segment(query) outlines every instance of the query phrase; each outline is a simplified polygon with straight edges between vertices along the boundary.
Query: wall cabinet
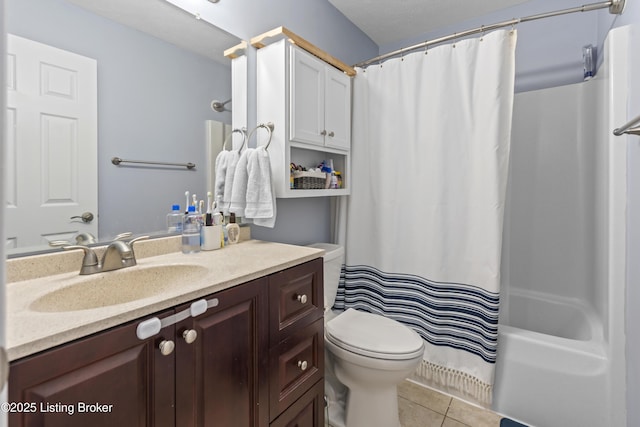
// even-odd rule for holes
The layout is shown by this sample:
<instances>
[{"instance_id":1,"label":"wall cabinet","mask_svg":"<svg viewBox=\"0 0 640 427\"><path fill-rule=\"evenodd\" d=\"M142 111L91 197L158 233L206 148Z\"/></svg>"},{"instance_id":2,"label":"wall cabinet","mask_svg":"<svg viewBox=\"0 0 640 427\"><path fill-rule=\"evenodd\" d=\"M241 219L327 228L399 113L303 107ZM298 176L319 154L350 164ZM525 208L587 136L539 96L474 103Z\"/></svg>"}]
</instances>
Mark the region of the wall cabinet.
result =
<instances>
[{"instance_id":1,"label":"wall cabinet","mask_svg":"<svg viewBox=\"0 0 640 427\"><path fill-rule=\"evenodd\" d=\"M181 426L226 426L243 427L288 425L295 420L302 420L299 425L323 426L324 362L322 296L322 259L318 259L205 297L218 303L199 316L186 318L161 329L159 334L145 340L136 338L137 321L13 362L10 369L9 402L20 403L9 415L9 427L133 426L164 427ZM183 312L190 305L182 305L155 315L161 319Z\"/></svg>"},{"instance_id":2,"label":"wall cabinet","mask_svg":"<svg viewBox=\"0 0 640 427\"><path fill-rule=\"evenodd\" d=\"M291 75L290 92L290 137L292 141L330 147L346 151L350 150L351 132L350 120L351 102L351 84L350 77L314 56L295 46L290 46L291 61L290 71Z\"/></svg>"},{"instance_id":3,"label":"wall cabinet","mask_svg":"<svg viewBox=\"0 0 640 427\"><path fill-rule=\"evenodd\" d=\"M305 197L349 194L349 179L351 132L351 78L337 69L288 41L284 39L257 50L257 123L274 123L274 129L269 149L276 197ZM343 189L292 189L290 181L290 163L313 168L323 161L333 160L335 170L341 172ZM267 144L267 134L259 136L258 145Z\"/></svg>"}]
</instances>

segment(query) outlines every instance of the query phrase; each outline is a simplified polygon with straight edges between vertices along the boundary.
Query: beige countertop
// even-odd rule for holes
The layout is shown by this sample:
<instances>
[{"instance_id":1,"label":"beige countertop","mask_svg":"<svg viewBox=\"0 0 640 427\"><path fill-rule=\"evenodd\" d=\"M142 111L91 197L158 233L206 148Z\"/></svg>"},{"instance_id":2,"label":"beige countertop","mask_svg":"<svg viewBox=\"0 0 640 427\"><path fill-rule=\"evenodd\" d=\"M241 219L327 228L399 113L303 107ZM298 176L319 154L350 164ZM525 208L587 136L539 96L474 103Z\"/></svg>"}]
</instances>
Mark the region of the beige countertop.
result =
<instances>
[{"instance_id":1,"label":"beige countertop","mask_svg":"<svg viewBox=\"0 0 640 427\"><path fill-rule=\"evenodd\" d=\"M216 250L187 255L177 252L138 259L138 265L110 272L80 276L77 271L18 281L7 284L7 349L10 360L15 360L53 347L208 295L234 286L302 263L323 256L324 251L313 248L252 240ZM98 308L74 309L74 293L58 290L76 285L80 289L85 281L89 287L102 280L118 282L118 295L131 291L150 294L132 301L100 307L102 301L108 301L114 295L87 294L85 289L82 305L89 300ZM154 288L154 274L145 274L158 266L164 266L155 273L165 275L173 270L187 272L183 275L178 272L175 284ZM58 312L47 312L37 308L44 297L50 302L56 297L65 299L59 303L67 308ZM128 281L127 286L119 285Z\"/></svg>"}]
</instances>

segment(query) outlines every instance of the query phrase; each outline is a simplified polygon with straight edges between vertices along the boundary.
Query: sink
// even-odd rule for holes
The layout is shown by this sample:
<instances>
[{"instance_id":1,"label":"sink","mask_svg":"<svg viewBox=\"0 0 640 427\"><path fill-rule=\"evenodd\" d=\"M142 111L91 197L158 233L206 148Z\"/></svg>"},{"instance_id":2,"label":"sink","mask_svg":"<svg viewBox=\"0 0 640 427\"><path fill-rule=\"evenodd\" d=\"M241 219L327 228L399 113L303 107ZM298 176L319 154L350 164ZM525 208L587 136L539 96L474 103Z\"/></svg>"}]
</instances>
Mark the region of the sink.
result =
<instances>
[{"instance_id":1,"label":"sink","mask_svg":"<svg viewBox=\"0 0 640 427\"><path fill-rule=\"evenodd\" d=\"M70 285L53 291L35 300L30 306L31 310L41 312L64 312L100 308L134 301L157 295L169 289L175 288L201 278L208 274L208 268L199 265L183 264L170 265L138 266L84 277Z\"/></svg>"}]
</instances>

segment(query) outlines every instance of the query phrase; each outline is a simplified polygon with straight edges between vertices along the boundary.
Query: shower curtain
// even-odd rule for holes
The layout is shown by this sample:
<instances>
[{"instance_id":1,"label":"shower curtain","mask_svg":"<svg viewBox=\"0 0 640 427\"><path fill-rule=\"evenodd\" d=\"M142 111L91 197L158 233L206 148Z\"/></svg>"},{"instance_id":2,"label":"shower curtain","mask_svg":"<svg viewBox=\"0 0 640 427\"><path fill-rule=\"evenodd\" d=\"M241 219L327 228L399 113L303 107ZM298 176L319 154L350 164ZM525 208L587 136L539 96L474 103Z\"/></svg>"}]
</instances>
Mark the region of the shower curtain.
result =
<instances>
[{"instance_id":1,"label":"shower curtain","mask_svg":"<svg viewBox=\"0 0 640 427\"><path fill-rule=\"evenodd\" d=\"M335 307L339 309L354 308L385 315L413 327L427 343L423 361L414 378L486 404L490 404L496 357L502 228L509 154L514 75L515 30L500 30L484 36L418 52L358 71L354 84L351 195L347 198L345 220L340 226L346 239L346 260Z\"/></svg>"}]
</instances>

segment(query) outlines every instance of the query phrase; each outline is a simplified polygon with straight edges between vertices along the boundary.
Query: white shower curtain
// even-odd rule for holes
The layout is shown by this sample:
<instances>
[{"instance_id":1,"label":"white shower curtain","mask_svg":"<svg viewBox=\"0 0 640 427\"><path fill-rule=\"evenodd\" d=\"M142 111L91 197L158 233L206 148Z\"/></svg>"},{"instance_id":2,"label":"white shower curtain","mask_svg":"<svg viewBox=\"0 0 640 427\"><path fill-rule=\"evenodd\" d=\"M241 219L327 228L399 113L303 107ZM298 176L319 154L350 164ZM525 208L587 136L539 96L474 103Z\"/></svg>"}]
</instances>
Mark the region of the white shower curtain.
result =
<instances>
[{"instance_id":1,"label":"white shower curtain","mask_svg":"<svg viewBox=\"0 0 640 427\"><path fill-rule=\"evenodd\" d=\"M490 403L496 356L502 227L509 154L514 75L515 31L503 30L488 35L418 52L358 71L354 84L351 194L348 198L344 231L346 235L346 263L343 270L336 308L356 308L386 315L412 326L426 341L424 360L416 374L418 379L486 404Z\"/></svg>"}]
</instances>

